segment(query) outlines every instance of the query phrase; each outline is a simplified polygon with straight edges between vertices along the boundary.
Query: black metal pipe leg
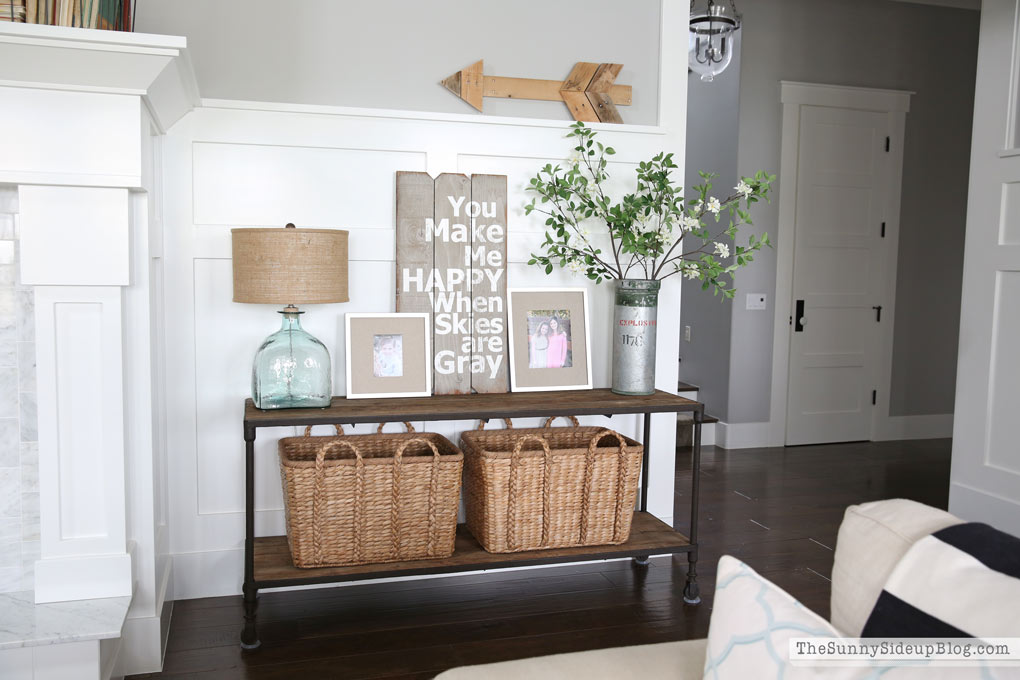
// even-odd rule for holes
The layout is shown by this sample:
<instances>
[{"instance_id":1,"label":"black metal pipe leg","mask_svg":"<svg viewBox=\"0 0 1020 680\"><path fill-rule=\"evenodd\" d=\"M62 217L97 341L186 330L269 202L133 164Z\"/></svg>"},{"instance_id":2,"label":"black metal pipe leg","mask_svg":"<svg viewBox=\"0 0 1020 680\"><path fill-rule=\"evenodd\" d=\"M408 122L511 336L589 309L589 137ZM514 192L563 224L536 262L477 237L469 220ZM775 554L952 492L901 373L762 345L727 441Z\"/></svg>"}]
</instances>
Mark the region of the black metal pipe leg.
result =
<instances>
[{"instance_id":1,"label":"black metal pipe leg","mask_svg":"<svg viewBox=\"0 0 1020 680\"><path fill-rule=\"evenodd\" d=\"M697 573L696 566L698 558L698 519L700 484L700 472L701 450L702 426L704 413L702 405L694 414L694 429L692 447L692 467L691 508L689 538L693 548L688 554L688 570L686 582L683 593L684 602L692 605L701 604L700 591L697 581Z\"/></svg>"},{"instance_id":2,"label":"black metal pipe leg","mask_svg":"<svg viewBox=\"0 0 1020 680\"><path fill-rule=\"evenodd\" d=\"M258 636L256 619L258 606L257 589L253 586L245 583L243 587L244 606L245 612L244 616L245 622L241 637L241 647L244 649L257 649L261 644Z\"/></svg>"},{"instance_id":3,"label":"black metal pipe leg","mask_svg":"<svg viewBox=\"0 0 1020 680\"><path fill-rule=\"evenodd\" d=\"M636 556L632 558L632 563L634 566L647 567L650 563L650 556L646 555Z\"/></svg>"},{"instance_id":4,"label":"black metal pipe leg","mask_svg":"<svg viewBox=\"0 0 1020 680\"><path fill-rule=\"evenodd\" d=\"M688 553L688 568L687 577L683 592L684 603L696 605L701 603L700 590L697 580L697 573L696 569L697 557L697 551L692 551Z\"/></svg>"}]
</instances>

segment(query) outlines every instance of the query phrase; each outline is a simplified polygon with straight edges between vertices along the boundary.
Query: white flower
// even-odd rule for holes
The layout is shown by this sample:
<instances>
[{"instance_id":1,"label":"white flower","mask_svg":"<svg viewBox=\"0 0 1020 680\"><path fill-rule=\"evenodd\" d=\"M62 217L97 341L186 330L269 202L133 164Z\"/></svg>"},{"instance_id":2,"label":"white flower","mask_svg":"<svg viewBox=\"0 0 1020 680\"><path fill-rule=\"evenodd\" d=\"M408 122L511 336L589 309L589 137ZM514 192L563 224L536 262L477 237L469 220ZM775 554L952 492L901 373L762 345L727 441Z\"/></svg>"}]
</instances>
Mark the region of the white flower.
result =
<instances>
[{"instance_id":1,"label":"white flower","mask_svg":"<svg viewBox=\"0 0 1020 680\"><path fill-rule=\"evenodd\" d=\"M670 246L677 240L676 236L666 223L658 231L659 238L666 246Z\"/></svg>"},{"instance_id":2,"label":"white flower","mask_svg":"<svg viewBox=\"0 0 1020 680\"><path fill-rule=\"evenodd\" d=\"M735 186L735 191L743 196L745 200L754 192L753 188L749 185L742 178L736 187Z\"/></svg>"},{"instance_id":3,"label":"white flower","mask_svg":"<svg viewBox=\"0 0 1020 680\"><path fill-rule=\"evenodd\" d=\"M576 166L581 162L582 158L580 152L575 149L567 156L566 162L568 166Z\"/></svg>"},{"instance_id":4,"label":"white flower","mask_svg":"<svg viewBox=\"0 0 1020 680\"><path fill-rule=\"evenodd\" d=\"M700 274L700 270L698 264L695 262L685 262L681 267L682 275L689 280L699 278Z\"/></svg>"},{"instance_id":5,"label":"white flower","mask_svg":"<svg viewBox=\"0 0 1020 680\"><path fill-rule=\"evenodd\" d=\"M707 205L707 210L717 216L721 209L721 205L719 199L713 197L709 197Z\"/></svg>"},{"instance_id":6,"label":"white flower","mask_svg":"<svg viewBox=\"0 0 1020 680\"><path fill-rule=\"evenodd\" d=\"M681 228L685 231L692 231L701 227L699 219L695 217L689 215L685 215L681 220Z\"/></svg>"},{"instance_id":7,"label":"white flower","mask_svg":"<svg viewBox=\"0 0 1020 680\"><path fill-rule=\"evenodd\" d=\"M567 267L571 272L575 273L579 273L583 272L585 268L583 262L579 259L574 259L568 263Z\"/></svg>"},{"instance_id":8,"label":"white flower","mask_svg":"<svg viewBox=\"0 0 1020 680\"><path fill-rule=\"evenodd\" d=\"M695 213L700 212L703 205L703 201L699 200L694 203L690 206Z\"/></svg>"},{"instance_id":9,"label":"white flower","mask_svg":"<svg viewBox=\"0 0 1020 680\"><path fill-rule=\"evenodd\" d=\"M729 246L727 244L719 242L715 242L715 246L714 253L719 255L723 258L728 258L730 254Z\"/></svg>"}]
</instances>

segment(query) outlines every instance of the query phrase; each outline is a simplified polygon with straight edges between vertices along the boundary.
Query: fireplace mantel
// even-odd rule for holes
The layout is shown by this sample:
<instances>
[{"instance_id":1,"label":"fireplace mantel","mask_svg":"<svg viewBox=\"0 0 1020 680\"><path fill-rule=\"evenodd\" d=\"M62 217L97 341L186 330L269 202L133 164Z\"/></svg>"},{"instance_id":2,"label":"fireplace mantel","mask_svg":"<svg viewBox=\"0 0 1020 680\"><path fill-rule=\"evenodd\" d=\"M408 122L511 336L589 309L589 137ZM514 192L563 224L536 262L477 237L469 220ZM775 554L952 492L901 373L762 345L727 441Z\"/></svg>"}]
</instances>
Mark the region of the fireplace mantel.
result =
<instances>
[{"instance_id":1,"label":"fireplace mantel","mask_svg":"<svg viewBox=\"0 0 1020 680\"><path fill-rule=\"evenodd\" d=\"M120 645L92 640L73 653L109 664L109 651L121 648L117 674L159 671L165 626L172 600L172 573L165 513L164 358L161 353L162 305L161 136L200 102L185 38L24 24L1 24L0 29L0 129L18 131L5 136L0 161L0 183L18 185L22 285L33 286L38 387L41 558L35 564L35 603L131 598ZM31 657L38 670L50 653Z\"/></svg>"}]
</instances>

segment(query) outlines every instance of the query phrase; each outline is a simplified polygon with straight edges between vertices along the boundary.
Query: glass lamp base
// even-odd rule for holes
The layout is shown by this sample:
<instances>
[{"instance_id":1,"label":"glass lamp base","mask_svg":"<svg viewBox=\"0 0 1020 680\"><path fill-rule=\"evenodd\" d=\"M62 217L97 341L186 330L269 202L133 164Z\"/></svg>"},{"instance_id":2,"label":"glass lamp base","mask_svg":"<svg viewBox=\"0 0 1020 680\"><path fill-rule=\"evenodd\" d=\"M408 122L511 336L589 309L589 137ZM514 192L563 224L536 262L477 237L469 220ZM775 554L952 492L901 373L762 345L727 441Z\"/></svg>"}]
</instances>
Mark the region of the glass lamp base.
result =
<instances>
[{"instance_id":1,"label":"glass lamp base","mask_svg":"<svg viewBox=\"0 0 1020 680\"><path fill-rule=\"evenodd\" d=\"M330 406L332 393L331 376L331 364L328 352L321 342L300 327L298 308L288 307L282 311L283 324L280 330L267 337L256 354L252 372L252 397L255 406L260 409L308 408L321 408Z\"/></svg>"}]
</instances>

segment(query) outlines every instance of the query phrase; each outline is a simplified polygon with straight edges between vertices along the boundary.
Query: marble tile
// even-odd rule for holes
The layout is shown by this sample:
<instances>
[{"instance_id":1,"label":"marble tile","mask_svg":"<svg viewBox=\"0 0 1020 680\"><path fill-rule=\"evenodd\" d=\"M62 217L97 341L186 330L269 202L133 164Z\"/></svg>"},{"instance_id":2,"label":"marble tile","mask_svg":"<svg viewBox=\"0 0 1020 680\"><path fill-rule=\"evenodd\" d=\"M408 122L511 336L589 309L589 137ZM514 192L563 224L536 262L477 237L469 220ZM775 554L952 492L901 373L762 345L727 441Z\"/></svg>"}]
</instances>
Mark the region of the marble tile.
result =
<instances>
[{"instance_id":1,"label":"marble tile","mask_svg":"<svg viewBox=\"0 0 1020 680\"><path fill-rule=\"evenodd\" d=\"M15 241L10 239L2 239L0 242L0 265L13 265L15 262Z\"/></svg>"},{"instance_id":2,"label":"marble tile","mask_svg":"<svg viewBox=\"0 0 1020 680\"><path fill-rule=\"evenodd\" d=\"M0 213L19 213L19 208L18 199L19 195L17 186L8 185L0 187Z\"/></svg>"},{"instance_id":3,"label":"marble tile","mask_svg":"<svg viewBox=\"0 0 1020 680\"><path fill-rule=\"evenodd\" d=\"M2 287L13 290L17 284L18 276L18 267L14 264L6 264L0 263L0 287ZM14 243L9 241L0 241L0 244L5 243Z\"/></svg>"},{"instance_id":4,"label":"marble tile","mask_svg":"<svg viewBox=\"0 0 1020 680\"><path fill-rule=\"evenodd\" d=\"M21 522L17 519L7 518L9 519L0 519L0 541L16 538L20 543L21 539Z\"/></svg>"},{"instance_id":5,"label":"marble tile","mask_svg":"<svg viewBox=\"0 0 1020 680\"><path fill-rule=\"evenodd\" d=\"M20 468L0 468L0 519L12 519L21 518Z\"/></svg>"},{"instance_id":6,"label":"marble tile","mask_svg":"<svg viewBox=\"0 0 1020 680\"><path fill-rule=\"evenodd\" d=\"M27 442L38 441L37 405L36 394L31 392L24 392L19 394L20 408L19 414L20 418L20 426L21 442Z\"/></svg>"},{"instance_id":7,"label":"marble tile","mask_svg":"<svg viewBox=\"0 0 1020 680\"><path fill-rule=\"evenodd\" d=\"M25 591L0 595L0 650L5 649L120 637L131 599L123 597L41 604L35 604L32 592Z\"/></svg>"},{"instance_id":8,"label":"marble tile","mask_svg":"<svg viewBox=\"0 0 1020 680\"><path fill-rule=\"evenodd\" d=\"M18 356L19 388L19 392L36 392L36 354L34 342L17 342L18 346L17 350Z\"/></svg>"},{"instance_id":9,"label":"marble tile","mask_svg":"<svg viewBox=\"0 0 1020 680\"><path fill-rule=\"evenodd\" d=\"M22 581L22 575L20 567L13 567L0 569L0 593L9 593L20 590L20 586Z\"/></svg>"},{"instance_id":10,"label":"marble tile","mask_svg":"<svg viewBox=\"0 0 1020 680\"><path fill-rule=\"evenodd\" d=\"M13 214L0 213L0 239L17 239L19 235L18 235L16 227L16 220Z\"/></svg>"},{"instance_id":11,"label":"marble tile","mask_svg":"<svg viewBox=\"0 0 1020 680\"><path fill-rule=\"evenodd\" d=\"M19 413L17 385L18 380L16 368L0 368L0 418L18 417Z\"/></svg>"},{"instance_id":12,"label":"marble tile","mask_svg":"<svg viewBox=\"0 0 1020 680\"><path fill-rule=\"evenodd\" d=\"M0 569L16 567L20 570L22 563L22 547L20 538L18 539L8 539L0 540Z\"/></svg>"},{"instance_id":13,"label":"marble tile","mask_svg":"<svg viewBox=\"0 0 1020 680\"><path fill-rule=\"evenodd\" d=\"M0 367L17 367L17 342L9 340L5 341L0 341Z\"/></svg>"},{"instance_id":14,"label":"marble tile","mask_svg":"<svg viewBox=\"0 0 1020 680\"><path fill-rule=\"evenodd\" d=\"M20 289L16 291L16 315L18 331L18 339L22 341L34 341L35 337L34 312L34 292L30 289Z\"/></svg>"},{"instance_id":15,"label":"marble tile","mask_svg":"<svg viewBox=\"0 0 1020 680\"><path fill-rule=\"evenodd\" d=\"M39 479L38 446L36 442L22 443L20 449L21 491L25 493L39 492Z\"/></svg>"},{"instance_id":16,"label":"marble tile","mask_svg":"<svg viewBox=\"0 0 1020 680\"><path fill-rule=\"evenodd\" d=\"M0 418L0 468L15 467L20 464L20 436L18 418Z\"/></svg>"},{"instance_id":17,"label":"marble tile","mask_svg":"<svg viewBox=\"0 0 1020 680\"><path fill-rule=\"evenodd\" d=\"M31 517L23 516L20 521L21 527L21 537L22 541L40 541L40 520L37 514L35 517Z\"/></svg>"}]
</instances>

